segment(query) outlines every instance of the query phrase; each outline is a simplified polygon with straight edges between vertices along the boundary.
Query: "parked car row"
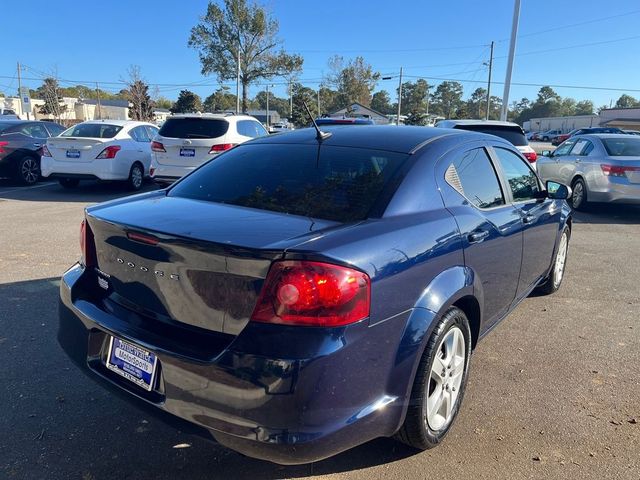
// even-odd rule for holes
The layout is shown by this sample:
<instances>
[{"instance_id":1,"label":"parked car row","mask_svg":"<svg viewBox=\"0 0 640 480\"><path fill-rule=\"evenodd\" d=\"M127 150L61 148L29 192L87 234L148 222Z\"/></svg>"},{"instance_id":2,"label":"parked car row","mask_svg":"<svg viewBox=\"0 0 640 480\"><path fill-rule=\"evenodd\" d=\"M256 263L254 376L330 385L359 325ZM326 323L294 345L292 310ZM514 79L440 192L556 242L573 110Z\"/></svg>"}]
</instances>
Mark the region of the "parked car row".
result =
<instances>
[{"instance_id":1,"label":"parked car row","mask_svg":"<svg viewBox=\"0 0 640 480\"><path fill-rule=\"evenodd\" d=\"M526 134L526 138L531 141L551 142L555 147L570 137L577 135L601 133L617 133L615 134L625 133L634 134L633 130L624 131L615 127L589 127L587 128L583 128L575 129L567 133L563 133L561 130L557 129L548 130L544 132L530 132Z\"/></svg>"}]
</instances>

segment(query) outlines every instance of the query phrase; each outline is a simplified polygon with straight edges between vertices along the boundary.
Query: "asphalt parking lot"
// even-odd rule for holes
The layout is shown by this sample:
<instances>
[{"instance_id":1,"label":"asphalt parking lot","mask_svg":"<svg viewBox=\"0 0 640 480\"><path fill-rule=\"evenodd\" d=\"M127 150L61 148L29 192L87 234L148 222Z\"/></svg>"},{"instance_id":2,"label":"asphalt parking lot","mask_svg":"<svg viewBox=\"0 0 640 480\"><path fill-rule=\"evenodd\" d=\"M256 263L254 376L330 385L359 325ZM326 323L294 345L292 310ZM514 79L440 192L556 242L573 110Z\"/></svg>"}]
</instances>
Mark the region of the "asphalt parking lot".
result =
<instances>
[{"instance_id":1,"label":"asphalt parking lot","mask_svg":"<svg viewBox=\"0 0 640 480\"><path fill-rule=\"evenodd\" d=\"M58 278L78 257L79 226L85 205L128 194L124 189L106 184L88 183L73 191L64 190L55 183L43 183L26 189L0 179L0 441L0 477L12 479L168 479L391 478L555 478L640 479L640 303L640 207L600 206L576 215L564 285L555 296L529 298L478 347L472 358L470 381L460 416L444 443L437 449L419 454L389 439L376 440L327 460L310 465L285 467L247 458L223 448L176 431L140 413L95 385L68 361L56 343Z\"/></svg>"}]
</instances>

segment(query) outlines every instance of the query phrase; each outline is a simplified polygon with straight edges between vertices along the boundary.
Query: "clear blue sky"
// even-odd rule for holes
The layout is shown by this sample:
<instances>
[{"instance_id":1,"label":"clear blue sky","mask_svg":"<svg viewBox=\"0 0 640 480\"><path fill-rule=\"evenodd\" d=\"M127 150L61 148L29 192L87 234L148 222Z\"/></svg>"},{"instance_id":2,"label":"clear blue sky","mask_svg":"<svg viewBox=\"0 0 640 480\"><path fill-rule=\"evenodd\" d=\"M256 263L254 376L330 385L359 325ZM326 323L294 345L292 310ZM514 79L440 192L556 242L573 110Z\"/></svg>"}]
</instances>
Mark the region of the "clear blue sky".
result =
<instances>
[{"instance_id":1,"label":"clear blue sky","mask_svg":"<svg viewBox=\"0 0 640 480\"><path fill-rule=\"evenodd\" d=\"M486 86L487 68L481 64L489 58L489 42L495 41L494 81L504 80L514 0L465 0L441 2L432 1L326 0L315 2L300 0L264 0L264 4L280 22L280 36L287 51L300 53L306 58L301 81L314 89L327 69L327 59L335 53L349 58L360 54L384 75L396 74L402 65L408 80L420 76L463 80L466 98L477 86ZM151 84L159 84L160 94L175 99L180 88L188 88L205 97L215 89L216 78L201 76L197 52L187 47L189 32L206 10L207 0L149 0L86 2L66 0L28 0L12 6L10 18L3 22L0 90L11 95L16 91L16 60L30 67L23 73L25 85L36 88L43 74L56 71L64 86L72 85L65 80L100 81L103 88L116 91L123 87L112 83L125 79L127 67L132 64L140 65L144 78ZM583 0L577 1L523 0L513 82L521 83L588 86L623 89L640 99L640 2L636 0ZM623 91L559 88L555 90L563 96L593 100L596 107L616 100ZM509 100L535 97L539 86L513 86ZM387 89L394 98L397 80L379 81L377 89ZM492 93L502 97L503 84L493 84ZM284 87L275 87L276 93L285 96ZM251 96L264 87L253 86Z\"/></svg>"}]
</instances>

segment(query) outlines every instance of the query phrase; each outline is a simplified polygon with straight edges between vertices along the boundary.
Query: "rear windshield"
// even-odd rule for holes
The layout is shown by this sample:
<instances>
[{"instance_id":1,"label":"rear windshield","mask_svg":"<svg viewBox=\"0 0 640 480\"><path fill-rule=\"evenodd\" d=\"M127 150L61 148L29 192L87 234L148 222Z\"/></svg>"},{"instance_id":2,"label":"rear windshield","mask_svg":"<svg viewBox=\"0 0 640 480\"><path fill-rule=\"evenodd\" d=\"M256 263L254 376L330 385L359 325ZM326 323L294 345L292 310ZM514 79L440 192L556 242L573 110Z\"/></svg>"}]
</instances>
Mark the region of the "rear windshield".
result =
<instances>
[{"instance_id":1,"label":"rear windshield","mask_svg":"<svg viewBox=\"0 0 640 480\"><path fill-rule=\"evenodd\" d=\"M391 188L390 181L410 155L391 152L341 147L306 145L245 144L229 151L186 177L169 191L169 196L174 196L254 208L341 222L357 221L367 218L377 201L386 198L386 188Z\"/></svg>"},{"instance_id":2,"label":"rear windshield","mask_svg":"<svg viewBox=\"0 0 640 480\"><path fill-rule=\"evenodd\" d=\"M454 128L484 133L494 135L502 138L510 142L515 146L526 146L528 143L525 136L519 127L513 126L485 125L458 125Z\"/></svg>"},{"instance_id":3,"label":"rear windshield","mask_svg":"<svg viewBox=\"0 0 640 480\"><path fill-rule=\"evenodd\" d=\"M88 123L86 124L79 124L64 131L58 136L65 137L75 137L98 138L114 138L122 128L122 126L106 124L101 123L97 124Z\"/></svg>"},{"instance_id":4,"label":"rear windshield","mask_svg":"<svg viewBox=\"0 0 640 480\"><path fill-rule=\"evenodd\" d=\"M640 138L629 137L631 138L616 138L602 139L603 144L609 156L640 156Z\"/></svg>"},{"instance_id":5,"label":"rear windshield","mask_svg":"<svg viewBox=\"0 0 640 480\"><path fill-rule=\"evenodd\" d=\"M160 136L172 138L216 138L225 135L229 129L229 124L226 120L218 119L196 118L168 118L159 131Z\"/></svg>"}]
</instances>

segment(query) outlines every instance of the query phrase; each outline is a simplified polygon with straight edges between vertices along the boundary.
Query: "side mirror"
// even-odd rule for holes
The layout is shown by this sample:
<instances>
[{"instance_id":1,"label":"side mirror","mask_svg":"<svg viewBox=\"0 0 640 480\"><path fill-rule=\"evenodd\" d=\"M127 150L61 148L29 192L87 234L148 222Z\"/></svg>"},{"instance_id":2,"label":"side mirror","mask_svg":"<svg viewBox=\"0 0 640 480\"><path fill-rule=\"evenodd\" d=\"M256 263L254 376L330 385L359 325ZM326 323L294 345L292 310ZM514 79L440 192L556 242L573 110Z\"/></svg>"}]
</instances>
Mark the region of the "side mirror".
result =
<instances>
[{"instance_id":1,"label":"side mirror","mask_svg":"<svg viewBox=\"0 0 640 480\"><path fill-rule=\"evenodd\" d=\"M572 194L571 188L565 185L555 182L551 181L547 181L546 183L547 197L551 199L566 200L570 198Z\"/></svg>"},{"instance_id":2,"label":"side mirror","mask_svg":"<svg viewBox=\"0 0 640 480\"><path fill-rule=\"evenodd\" d=\"M550 150L543 150L540 154L541 156L550 157L551 157L553 152Z\"/></svg>"}]
</instances>

